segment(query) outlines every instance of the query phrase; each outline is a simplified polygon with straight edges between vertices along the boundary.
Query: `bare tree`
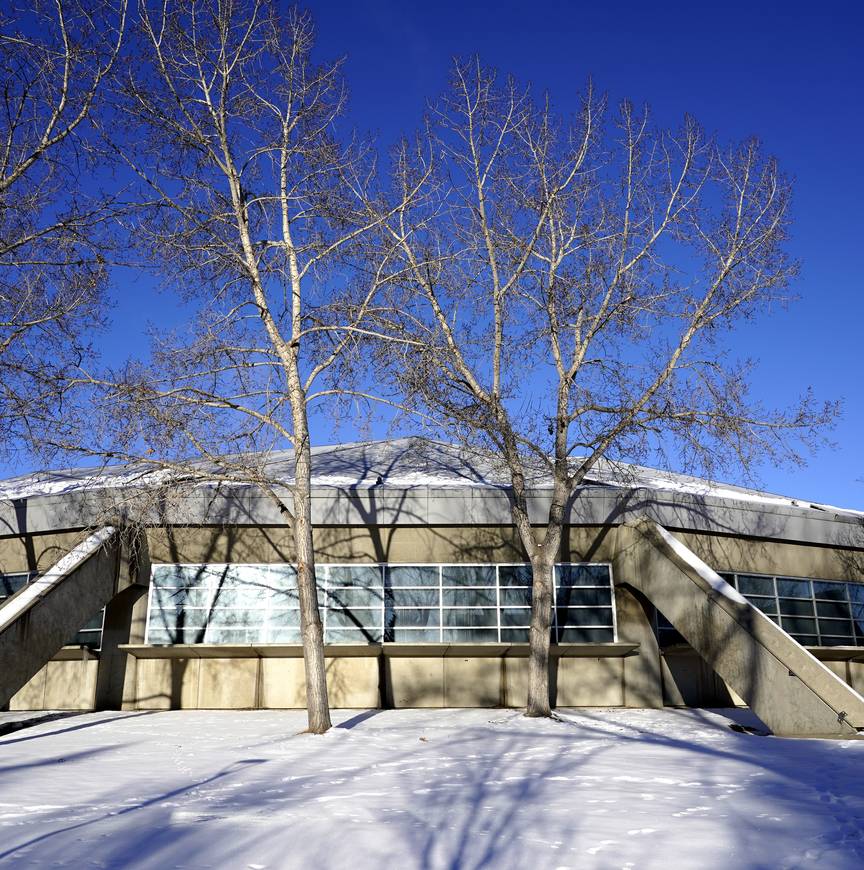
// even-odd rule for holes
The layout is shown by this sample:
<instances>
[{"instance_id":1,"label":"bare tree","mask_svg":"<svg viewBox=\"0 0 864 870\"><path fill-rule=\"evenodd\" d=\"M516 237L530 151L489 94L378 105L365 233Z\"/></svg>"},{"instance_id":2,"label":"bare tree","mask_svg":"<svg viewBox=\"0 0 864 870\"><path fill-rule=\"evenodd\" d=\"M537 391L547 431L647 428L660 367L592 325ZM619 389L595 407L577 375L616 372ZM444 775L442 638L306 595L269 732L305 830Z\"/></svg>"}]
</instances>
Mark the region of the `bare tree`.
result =
<instances>
[{"instance_id":1,"label":"bare tree","mask_svg":"<svg viewBox=\"0 0 864 870\"><path fill-rule=\"evenodd\" d=\"M42 444L42 435L60 425L60 406L77 365L89 355L89 332L100 323L103 292L107 276L105 253L109 235L105 225L115 206L112 195L100 192L100 174L92 159L95 140L91 121L106 80L117 60L125 30L126 0L29 2L5 5L0 17L0 297L0 450L10 452L16 447Z\"/></svg>"},{"instance_id":2,"label":"bare tree","mask_svg":"<svg viewBox=\"0 0 864 870\"><path fill-rule=\"evenodd\" d=\"M723 346L730 327L780 299L797 267L784 251L789 215L790 185L753 139L725 149L704 134L690 117L674 132L653 128L648 115L625 102L611 115L589 87L572 124L557 115L547 97L539 105L512 81L501 83L477 62L456 64L451 89L432 111L427 131L402 148L396 167L396 185L406 192L425 176L421 194L386 222L409 276L392 285L389 312L380 312L382 327L401 341L379 343L379 360L398 393L464 443L499 455L509 476L511 517L534 570L527 715L550 715L549 662L554 568L575 490L602 456L669 460L709 474L730 466L745 472L761 460L796 460L835 413L832 405L817 407L807 393L793 411L767 411L747 395L747 365L728 359ZM541 477L553 482L548 513L540 526L529 516L528 492Z\"/></svg>"},{"instance_id":3,"label":"bare tree","mask_svg":"<svg viewBox=\"0 0 864 870\"><path fill-rule=\"evenodd\" d=\"M103 390L101 404L111 423L99 448L106 457L138 460L142 469L161 469L190 487L213 480L255 487L273 499L293 529L310 732L320 733L330 728L322 629L316 588L312 530L310 406L327 402L354 385L352 358L368 329L364 323L378 288L391 279L389 245L378 244L370 273L355 269L358 247L390 215L375 190L375 151L361 139L341 139L337 126L346 98L339 63L317 66L312 62L313 28L309 16L266 0L226 3L215 0L141 3L134 47L137 61L118 86L116 150L140 180L140 218L130 229L135 244L160 270L171 288L194 313L179 328L156 330L152 358L111 376L92 376L89 381ZM267 453L277 446L293 446L294 481L274 480Z\"/></svg>"}]
</instances>

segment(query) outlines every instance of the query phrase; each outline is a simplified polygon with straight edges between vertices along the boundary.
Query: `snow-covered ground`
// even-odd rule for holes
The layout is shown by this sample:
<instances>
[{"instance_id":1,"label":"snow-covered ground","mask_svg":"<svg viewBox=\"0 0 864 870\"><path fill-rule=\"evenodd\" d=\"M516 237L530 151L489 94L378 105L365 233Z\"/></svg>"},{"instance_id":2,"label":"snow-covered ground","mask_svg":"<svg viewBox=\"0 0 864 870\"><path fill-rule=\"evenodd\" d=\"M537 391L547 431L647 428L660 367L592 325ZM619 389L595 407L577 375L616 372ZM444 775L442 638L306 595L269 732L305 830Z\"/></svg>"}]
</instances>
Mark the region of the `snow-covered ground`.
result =
<instances>
[{"instance_id":1,"label":"snow-covered ground","mask_svg":"<svg viewBox=\"0 0 864 870\"><path fill-rule=\"evenodd\" d=\"M89 714L54 720L0 737L0 866L99 868L529 868L821 868L864 868L864 741L787 740L734 733L723 716L703 711L587 710L564 712L560 721L529 719L509 710L403 710L335 713L338 726L325 736L304 735L305 715L299 711L201 711Z\"/></svg>"}]
</instances>

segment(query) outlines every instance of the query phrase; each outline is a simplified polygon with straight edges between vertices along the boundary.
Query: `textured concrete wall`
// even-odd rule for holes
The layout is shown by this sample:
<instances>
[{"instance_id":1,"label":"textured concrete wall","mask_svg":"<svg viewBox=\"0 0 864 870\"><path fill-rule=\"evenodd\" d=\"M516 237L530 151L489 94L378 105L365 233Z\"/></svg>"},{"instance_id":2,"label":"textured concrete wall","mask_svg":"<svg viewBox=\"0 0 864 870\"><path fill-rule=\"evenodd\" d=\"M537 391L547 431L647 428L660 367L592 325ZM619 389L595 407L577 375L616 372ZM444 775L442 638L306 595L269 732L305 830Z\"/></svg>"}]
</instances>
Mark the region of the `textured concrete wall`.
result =
<instances>
[{"instance_id":1,"label":"textured concrete wall","mask_svg":"<svg viewBox=\"0 0 864 870\"><path fill-rule=\"evenodd\" d=\"M524 554L511 526L436 527L404 526L374 528L333 526L315 529L316 554L321 561L435 562L524 561ZM716 535L670 529L688 547L715 570L776 574L839 580L864 581L864 551L847 548L835 548L732 535ZM290 562L293 553L290 530L286 526L261 527L198 527L150 530L147 537L153 562ZM47 569L87 535L78 530L63 533L19 536L0 536L0 572L12 573ZM565 529L560 557L564 561L613 561L615 554L615 526L576 526Z\"/></svg>"},{"instance_id":2,"label":"textured concrete wall","mask_svg":"<svg viewBox=\"0 0 864 870\"><path fill-rule=\"evenodd\" d=\"M398 527L320 527L315 530L316 556L321 562L360 561L407 563L418 562L524 561L525 557L514 530L508 526L441 527ZM685 532L671 529L682 542L715 570L775 574L839 580L864 581L864 551L817 546L738 536ZM293 556L289 530L284 527L189 527L170 530L152 529L148 535L153 562L289 562ZM612 562L616 556L615 527L586 526L565 528L559 559L563 561L587 561Z\"/></svg>"},{"instance_id":3,"label":"textured concrete wall","mask_svg":"<svg viewBox=\"0 0 864 870\"><path fill-rule=\"evenodd\" d=\"M62 557L88 536L88 532L78 531L66 531L64 532L43 534L6 536L0 535L0 573L19 573L33 571L44 572L49 569Z\"/></svg>"},{"instance_id":4,"label":"textured concrete wall","mask_svg":"<svg viewBox=\"0 0 864 870\"><path fill-rule=\"evenodd\" d=\"M305 706L305 684L302 658L142 658L137 661L135 695L128 703L128 709L281 708L301 708ZM527 685L527 658L519 657L465 656L388 656L383 659L384 705L392 707L519 707L525 704ZM627 697L624 675L624 658L563 657L555 663L553 684L558 706L623 706ZM345 656L326 659L330 704L335 708L375 708L381 705L381 660L374 656Z\"/></svg>"},{"instance_id":5,"label":"textured concrete wall","mask_svg":"<svg viewBox=\"0 0 864 870\"><path fill-rule=\"evenodd\" d=\"M49 662L20 690L10 699L9 710L93 710L96 702L96 685L99 662L94 658L76 660L59 660Z\"/></svg>"}]
</instances>

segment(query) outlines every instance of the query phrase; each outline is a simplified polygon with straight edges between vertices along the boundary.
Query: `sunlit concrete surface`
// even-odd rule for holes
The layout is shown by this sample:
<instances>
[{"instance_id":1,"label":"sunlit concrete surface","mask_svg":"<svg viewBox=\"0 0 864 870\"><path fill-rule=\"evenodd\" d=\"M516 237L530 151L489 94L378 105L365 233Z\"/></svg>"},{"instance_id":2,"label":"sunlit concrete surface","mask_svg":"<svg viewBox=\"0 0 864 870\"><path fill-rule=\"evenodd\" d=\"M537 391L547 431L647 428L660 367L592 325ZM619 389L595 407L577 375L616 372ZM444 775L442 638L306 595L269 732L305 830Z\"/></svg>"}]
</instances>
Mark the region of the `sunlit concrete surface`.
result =
<instances>
[{"instance_id":1,"label":"sunlit concrete surface","mask_svg":"<svg viewBox=\"0 0 864 870\"><path fill-rule=\"evenodd\" d=\"M337 711L334 730L323 736L304 734L304 711L147 711L73 715L25 728L0 738L0 867L289 868L293 867L406 868L858 868L864 865L864 741L792 740L734 732L724 715L696 710L583 710L562 712L560 720L528 720L515 710Z\"/></svg>"}]
</instances>

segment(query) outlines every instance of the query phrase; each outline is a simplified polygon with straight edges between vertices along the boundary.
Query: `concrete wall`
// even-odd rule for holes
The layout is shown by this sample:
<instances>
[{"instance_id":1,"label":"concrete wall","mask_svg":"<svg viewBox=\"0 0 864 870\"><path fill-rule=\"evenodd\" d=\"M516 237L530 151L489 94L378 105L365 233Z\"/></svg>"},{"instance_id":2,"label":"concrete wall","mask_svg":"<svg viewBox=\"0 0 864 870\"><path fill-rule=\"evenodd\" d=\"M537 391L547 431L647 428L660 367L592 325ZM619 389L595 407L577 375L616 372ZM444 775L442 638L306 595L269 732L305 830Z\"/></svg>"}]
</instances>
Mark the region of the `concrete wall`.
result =
<instances>
[{"instance_id":1,"label":"concrete wall","mask_svg":"<svg viewBox=\"0 0 864 870\"><path fill-rule=\"evenodd\" d=\"M62 659L50 661L21 689L9 700L9 710L94 710L96 705L96 687L99 663L95 656L87 656L85 650L85 655L76 659Z\"/></svg>"},{"instance_id":2,"label":"concrete wall","mask_svg":"<svg viewBox=\"0 0 864 870\"><path fill-rule=\"evenodd\" d=\"M375 708L381 706L382 682L386 707L524 707L527 690L527 659L523 657L421 655L417 656L388 655L384 656L351 656L326 658L330 704L335 708ZM298 708L305 707L305 684L302 658L296 657L205 658L138 658L134 694L124 702L124 709L189 709ZM625 657L592 657L561 657L553 667L553 683L557 706L643 706L637 693L628 693L625 683Z\"/></svg>"},{"instance_id":3,"label":"concrete wall","mask_svg":"<svg viewBox=\"0 0 864 870\"><path fill-rule=\"evenodd\" d=\"M511 526L436 527L408 526L377 527L331 526L315 528L316 554L321 561L433 562L524 561L523 551ZM793 543L732 535L716 535L671 529L682 542L715 570L791 575L834 580L864 580L864 551ZM202 526L152 529L147 533L152 562L290 562L293 552L290 529L285 526L259 527ZM61 533L0 537L0 572L9 573L47 569L85 537L87 533L72 531ZM561 561L614 561L614 526L576 526L565 529L560 556Z\"/></svg>"},{"instance_id":4,"label":"concrete wall","mask_svg":"<svg viewBox=\"0 0 864 870\"><path fill-rule=\"evenodd\" d=\"M51 568L54 564L88 536L88 532L80 531L66 531L64 532L43 534L6 536L0 535L0 573L20 573L32 571L44 572Z\"/></svg>"}]
</instances>

